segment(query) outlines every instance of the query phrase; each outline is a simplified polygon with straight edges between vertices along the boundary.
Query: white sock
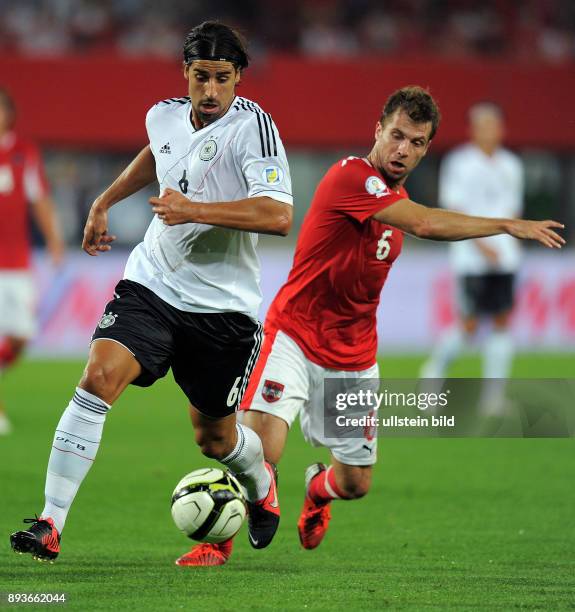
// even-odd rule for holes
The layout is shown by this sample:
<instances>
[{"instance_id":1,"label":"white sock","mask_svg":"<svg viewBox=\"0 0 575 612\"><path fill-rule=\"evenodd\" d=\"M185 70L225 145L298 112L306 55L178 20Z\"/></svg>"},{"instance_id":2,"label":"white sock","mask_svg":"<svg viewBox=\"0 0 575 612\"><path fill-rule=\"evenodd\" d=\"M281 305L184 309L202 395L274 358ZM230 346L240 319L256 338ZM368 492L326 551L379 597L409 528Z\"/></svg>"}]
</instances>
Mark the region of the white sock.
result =
<instances>
[{"instance_id":1,"label":"white sock","mask_svg":"<svg viewBox=\"0 0 575 612\"><path fill-rule=\"evenodd\" d=\"M505 330L493 330L486 340L483 353L483 377L505 379L509 377L514 351L514 346L512 337L509 331Z\"/></svg>"},{"instance_id":2,"label":"white sock","mask_svg":"<svg viewBox=\"0 0 575 612\"><path fill-rule=\"evenodd\" d=\"M45 489L46 503L41 515L43 518L50 517L54 520L55 527L61 534L69 510L80 485L91 467L98 449L107 412L111 407L96 396L78 387L75 394L58 423L49 460Z\"/></svg>"},{"instance_id":3,"label":"white sock","mask_svg":"<svg viewBox=\"0 0 575 612\"><path fill-rule=\"evenodd\" d=\"M6 435L10 434L12 430L12 426L10 421L7 416L4 412L0 412L0 435Z\"/></svg>"},{"instance_id":4,"label":"white sock","mask_svg":"<svg viewBox=\"0 0 575 612\"><path fill-rule=\"evenodd\" d=\"M465 333L459 325L455 325L444 333L440 338L431 355L422 368L420 376L423 378L443 378L448 367L453 360L461 351L465 341Z\"/></svg>"},{"instance_id":5,"label":"white sock","mask_svg":"<svg viewBox=\"0 0 575 612\"><path fill-rule=\"evenodd\" d=\"M504 408L505 390L506 382L510 374L514 351L514 346L511 334L506 330L495 330L490 333L485 343L483 354L483 376L484 380L480 402L481 409L485 413L501 413Z\"/></svg>"},{"instance_id":6,"label":"white sock","mask_svg":"<svg viewBox=\"0 0 575 612\"><path fill-rule=\"evenodd\" d=\"M271 484L271 477L265 466L262 443L259 437L252 429L238 423L236 425L238 438L235 448L228 456L220 461L231 470L240 483L246 499L252 503L261 500L268 494Z\"/></svg>"}]
</instances>

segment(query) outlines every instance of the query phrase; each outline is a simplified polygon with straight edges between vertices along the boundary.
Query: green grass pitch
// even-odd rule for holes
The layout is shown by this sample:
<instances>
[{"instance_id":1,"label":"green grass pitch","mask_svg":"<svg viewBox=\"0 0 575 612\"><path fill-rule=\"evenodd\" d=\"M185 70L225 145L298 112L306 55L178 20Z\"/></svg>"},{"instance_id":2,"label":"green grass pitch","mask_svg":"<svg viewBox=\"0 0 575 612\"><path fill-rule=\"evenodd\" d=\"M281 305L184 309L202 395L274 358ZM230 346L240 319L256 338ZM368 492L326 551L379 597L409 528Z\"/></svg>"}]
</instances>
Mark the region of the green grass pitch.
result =
<instances>
[{"instance_id":1,"label":"green grass pitch","mask_svg":"<svg viewBox=\"0 0 575 612\"><path fill-rule=\"evenodd\" d=\"M295 526L302 501L304 468L313 461L327 458L327 452L308 447L295 427L280 469L281 526L272 546L262 551L251 550L244 525L237 539L232 560L222 568L179 568L172 563L190 544L173 526L169 509L170 494L178 479L192 469L212 464L197 452L183 397L170 377L150 389L129 389L109 414L98 459L79 493L68 519L60 557L54 565L42 564L10 551L8 534L22 526L21 520L42 510L44 477L54 427L81 373L82 363L27 361L3 379L1 391L16 429L11 436L0 438L0 532L4 543L0 548L0 607L6 604L6 593L67 593L66 609L83 610L117 609L136 610L261 610L448 609L458 610L575 609L575 440L569 439L381 439L372 492L365 498L352 503L335 502L330 531L317 551L300 549ZM541 355L517 357L513 373L518 377L574 377L575 356ZM415 376L421 357L388 357L382 361L382 370L390 378ZM479 362L472 357L460 362L453 374L461 376L478 376Z\"/></svg>"}]
</instances>

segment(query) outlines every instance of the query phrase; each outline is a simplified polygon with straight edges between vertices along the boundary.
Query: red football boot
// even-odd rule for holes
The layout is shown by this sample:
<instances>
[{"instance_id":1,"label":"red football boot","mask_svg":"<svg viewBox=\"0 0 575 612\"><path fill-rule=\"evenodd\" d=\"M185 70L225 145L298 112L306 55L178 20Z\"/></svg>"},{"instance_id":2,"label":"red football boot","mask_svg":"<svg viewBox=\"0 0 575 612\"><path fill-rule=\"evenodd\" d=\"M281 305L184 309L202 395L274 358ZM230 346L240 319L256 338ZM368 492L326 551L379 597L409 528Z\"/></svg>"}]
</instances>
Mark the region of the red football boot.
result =
<instances>
[{"instance_id":1,"label":"red football boot","mask_svg":"<svg viewBox=\"0 0 575 612\"><path fill-rule=\"evenodd\" d=\"M304 505L297 524L298 532L301 544L306 549L314 549L321 543L327 531L331 517L331 502L318 504L310 498L308 494L309 486L313 478L318 477L324 477L323 473L327 467L322 463L316 463L311 465L307 468L305 473L306 493Z\"/></svg>"},{"instance_id":2,"label":"red football boot","mask_svg":"<svg viewBox=\"0 0 575 612\"><path fill-rule=\"evenodd\" d=\"M210 543L201 543L193 547L191 551L181 556L175 561L176 565L183 566L216 566L225 564L231 555L233 544L233 538L218 544Z\"/></svg>"},{"instance_id":3,"label":"red football boot","mask_svg":"<svg viewBox=\"0 0 575 612\"><path fill-rule=\"evenodd\" d=\"M58 555L60 551L60 535L55 527L52 518L47 518L37 517L33 519L24 519L23 523L32 523L32 525L28 530L18 531L10 535L11 545L14 551L21 554L26 553L32 554L33 558L42 561L48 561L52 562Z\"/></svg>"}]
</instances>

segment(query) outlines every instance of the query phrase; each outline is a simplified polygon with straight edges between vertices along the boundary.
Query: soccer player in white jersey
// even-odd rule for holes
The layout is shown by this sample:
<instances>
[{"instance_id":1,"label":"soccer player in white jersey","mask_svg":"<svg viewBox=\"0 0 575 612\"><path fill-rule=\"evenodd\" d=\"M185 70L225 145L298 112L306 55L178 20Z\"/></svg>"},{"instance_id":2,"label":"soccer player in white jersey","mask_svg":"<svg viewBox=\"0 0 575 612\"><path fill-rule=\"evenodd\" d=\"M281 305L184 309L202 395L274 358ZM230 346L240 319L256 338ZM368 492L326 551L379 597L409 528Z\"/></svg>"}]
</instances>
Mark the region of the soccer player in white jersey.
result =
<instances>
[{"instance_id":1,"label":"soccer player in white jersey","mask_svg":"<svg viewBox=\"0 0 575 612\"><path fill-rule=\"evenodd\" d=\"M450 363L459 354L465 343L473 340L482 317L488 319L491 325L483 347L483 378L504 380L509 376L513 355L513 340L509 329L515 276L520 263L520 241L509 235L499 235L468 241L454 242L449 246L451 265L456 277L458 318L456 324L444 333L421 372L422 378L443 378ZM472 106L469 112L471 141L448 154L442 163L440 173L439 196L441 206L469 214L490 217L521 217L523 207L523 169L519 157L503 147L504 121L501 109L493 103L483 102ZM498 412L503 408L503 384L493 381L484 385L481 406L483 410Z\"/></svg>"},{"instance_id":2,"label":"soccer player in white jersey","mask_svg":"<svg viewBox=\"0 0 575 612\"><path fill-rule=\"evenodd\" d=\"M32 553L36 558L53 560L58 554L60 538L70 506L97 453L107 413L129 383L148 387L172 369L175 379L188 398L195 437L204 455L220 460L240 481L247 499L249 540L256 549L268 546L280 522L274 468L264 460L261 440L251 429L236 423L236 412L261 344L261 327L255 316L260 302L258 259L255 250L258 233L286 235L291 225L292 211L291 181L284 149L272 118L255 103L235 95L235 88L249 62L244 43L235 30L216 22L206 22L191 30L184 42L184 76L188 83L188 96L163 100L150 109L145 120L150 142L92 206L85 228L83 247L91 256L109 250L114 237L108 233L108 208L156 179L160 185L160 197L150 199L155 215L142 242L131 253L124 274L93 335L88 362L71 401L58 424L48 464L44 509L29 529L11 534L14 551ZM185 564L200 565L204 553L200 550ZM228 556L232 546L217 553Z\"/></svg>"}]
</instances>

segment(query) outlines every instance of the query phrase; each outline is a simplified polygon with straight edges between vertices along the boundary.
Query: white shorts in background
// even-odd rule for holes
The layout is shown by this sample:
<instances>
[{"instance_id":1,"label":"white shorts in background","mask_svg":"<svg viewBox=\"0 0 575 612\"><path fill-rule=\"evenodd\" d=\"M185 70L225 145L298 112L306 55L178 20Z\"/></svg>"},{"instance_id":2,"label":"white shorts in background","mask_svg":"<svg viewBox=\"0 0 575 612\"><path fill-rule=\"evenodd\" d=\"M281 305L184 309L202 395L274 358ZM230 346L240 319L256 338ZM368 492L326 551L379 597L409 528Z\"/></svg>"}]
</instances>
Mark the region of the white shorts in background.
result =
<instances>
[{"instance_id":1,"label":"white shorts in background","mask_svg":"<svg viewBox=\"0 0 575 612\"><path fill-rule=\"evenodd\" d=\"M10 336L29 339L36 334L35 300L36 296L31 275L28 271L0 271L0 336Z\"/></svg>"},{"instance_id":2,"label":"white shorts in background","mask_svg":"<svg viewBox=\"0 0 575 612\"><path fill-rule=\"evenodd\" d=\"M374 384L378 385L379 370L377 364L365 370L357 371L343 371L327 369L312 362L306 357L295 341L280 330L274 337L266 335L261 353L254 369L242 403L241 410L254 410L271 414L281 418L290 426L299 414L302 432L306 440L314 446L323 446L329 448L335 458L343 464L358 466L373 465L377 459L377 439L372 430L366 433L363 427L358 428L356 437L324 437L324 378L338 378L354 380L374 379ZM365 414L369 414L367 407Z\"/></svg>"}]
</instances>

